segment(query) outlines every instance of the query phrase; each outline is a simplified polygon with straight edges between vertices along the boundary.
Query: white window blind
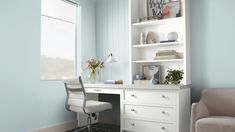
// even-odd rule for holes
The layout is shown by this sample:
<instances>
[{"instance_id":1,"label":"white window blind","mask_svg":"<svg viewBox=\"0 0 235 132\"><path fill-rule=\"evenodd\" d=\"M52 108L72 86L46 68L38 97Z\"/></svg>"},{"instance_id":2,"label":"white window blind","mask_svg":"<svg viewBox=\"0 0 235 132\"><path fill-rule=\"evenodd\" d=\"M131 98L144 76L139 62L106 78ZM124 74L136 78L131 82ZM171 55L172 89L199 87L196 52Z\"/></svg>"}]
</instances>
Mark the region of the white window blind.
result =
<instances>
[{"instance_id":1,"label":"white window blind","mask_svg":"<svg viewBox=\"0 0 235 132\"><path fill-rule=\"evenodd\" d=\"M76 77L76 6L60 0L42 0L41 21L41 70L41 80L60 80L68 78Z\"/></svg>"}]
</instances>

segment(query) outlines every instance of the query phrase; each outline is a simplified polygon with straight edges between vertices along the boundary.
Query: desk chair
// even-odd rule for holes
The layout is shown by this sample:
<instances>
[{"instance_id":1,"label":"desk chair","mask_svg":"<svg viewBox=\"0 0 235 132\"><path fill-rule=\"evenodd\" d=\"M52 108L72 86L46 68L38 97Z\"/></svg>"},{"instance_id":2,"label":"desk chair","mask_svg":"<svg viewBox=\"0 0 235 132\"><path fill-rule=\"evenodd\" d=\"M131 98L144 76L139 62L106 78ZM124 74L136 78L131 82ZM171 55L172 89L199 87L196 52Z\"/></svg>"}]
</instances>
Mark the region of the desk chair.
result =
<instances>
[{"instance_id":1,"label":"desk chair","mask_svg":"<svg viewBox=\"0 0 235 132\"><path fill-rule=\"evenodd\" d=\"M87 125L81 128L74 130L74 131L78 132L83 130L87 128L88 132L92 132L94 130L103 130L109 132L110 132L109 130L101 128L95 127L95 126L91 124L91 119L93 116L96 120L97 116L97 113L107 110L113 109L112 108L112 104L107 102L103 102L92 100L87 100L87 97L86 92L81 78L80 75L78 79L75 79L65 80L64 83L67 95L66 102L65 106L68 111L71 111L79 113L83 113L87 115L88 115L87 121Z\"/></svg>"}]
</instances>

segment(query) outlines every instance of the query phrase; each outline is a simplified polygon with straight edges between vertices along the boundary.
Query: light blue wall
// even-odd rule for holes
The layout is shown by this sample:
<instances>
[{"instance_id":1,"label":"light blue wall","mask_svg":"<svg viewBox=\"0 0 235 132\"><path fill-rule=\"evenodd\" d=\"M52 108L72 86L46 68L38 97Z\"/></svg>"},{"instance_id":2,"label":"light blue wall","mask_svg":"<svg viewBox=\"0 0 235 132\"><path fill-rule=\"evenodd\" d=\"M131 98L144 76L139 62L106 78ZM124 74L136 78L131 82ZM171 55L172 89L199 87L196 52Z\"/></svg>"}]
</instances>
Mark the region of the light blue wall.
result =
<instances>
[{"instance_id":1,"label":"light blue wall","mask_svg":"<svg viewBox=\"0 0 235 132\"><path fill-rule=\"evenodd\" d=\"M40 0L1 0L0 3L0 91L0 132L20 132L29 131L33 129L49 126L62 123L66 121L74 120L76 119L76 115L66 111L64 107L65 95L65 91L62 82L52 81L40 81L40 6ZM91 52L84 52L81 54L85 54L83 59L87 58L95 53L94 47L93 47L95 38L94 33L94 6L92 1L81 0L83 22L82 33L82 43L84 43L83 50L88 50Z\"/></svg>"},{"instance_id":2,"label":"light blue wall","mask_svg":"<svg viewBox=\"0 0 235 132\"><path fill-rule=\"evenodd\" d=\"M192 90L193 100L198 100L201 90L205 88L226 87L235 87L235 80L234 76L235 72L235 63L234 59L235 53L234 51L235 47L234 39L235 31L235 18L234 9L235 1L231 0L227 0L223 1L219 0L191 0L191 27L192 49L192 83L193 88Z\"/></svg>"},{"instance_id":3,"label":"light blue wall","mask_svg":"<svg viewBox=\"0 0 235 132\"><path fill-rule=\"evenodd\" d=\"M96 28L95 21L96 23L95 16L95 0L77 0L80 4L82 8L82 21L81 26L82 24L81 31L81 48L82 58L82 62L81 62L84 68L85 62L85 61L93 57L96 57L96 35Z\"/></svg>"},{"instance_id":4,"label":"light blue wall","mask_svg":"<svg viewBox=\"0 0 235 132\"><path fill-rule=\"evenodd\" d=\"M78 27L78 31L82 31L80 33L78 32L78 47L77 54L82 58L77 58L81 60L77 62L80 67L76 68L79 76L82 72L80 71L86 67L86 61L91 58L96 58L96 29L95 10L95 0L75 0L81 5L82 15L81 27ZM83 73L83 77L85 77L87 76L87 71Z\"/></svg>"},{"instance_id":5,"label":"light blue wall","mask_svg":"<svg viewBox=\"0 0 235 132\"><path fill-rule=\"evenodd\" d=\"M97 56L100 60L101 59L105 58L109 53L113 53L114 57L117 58L118 62L114 63L106 64L101 74L102 74L102 78L103 80L110 79L120 79L124 80L124 84L129 82L129 75L130 71L129 62L129 48L128 37L129 33L128 28L128 16L129 18L128 11L128 0L96 0L96 39L97 52Z\"/></svg>"}]
</instances>

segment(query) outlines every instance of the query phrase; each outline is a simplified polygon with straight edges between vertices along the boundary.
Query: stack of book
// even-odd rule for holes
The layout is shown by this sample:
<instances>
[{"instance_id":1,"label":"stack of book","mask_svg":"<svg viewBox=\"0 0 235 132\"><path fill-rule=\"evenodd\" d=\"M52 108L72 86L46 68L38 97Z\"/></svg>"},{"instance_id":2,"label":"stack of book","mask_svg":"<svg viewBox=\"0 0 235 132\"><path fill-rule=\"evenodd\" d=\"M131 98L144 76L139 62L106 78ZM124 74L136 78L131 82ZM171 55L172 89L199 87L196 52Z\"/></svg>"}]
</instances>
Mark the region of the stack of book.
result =
<instances>
[{"instance_id":1,"label":"stack of book","mask_svg":"<svg viewBox=\"0 0 235 132\"><path fill-rule=\"evenodd\" d=\"M154 60L158 60L171 59L180 59L179 54L178 56L178 52L175 51L177 50L161 50L163 51L159 51L157 52L155 58L154 56Z\"/></svg>"},{"instance_id":2,"label":"stack of book","mask_svg":"<svg viewBox=\"0 0 235 132\"><path fill-rule=\"evenodd\" d=\"M123 80L107 80L103 83L106 84L123 84Z\"/></svg>"}]
</instances>

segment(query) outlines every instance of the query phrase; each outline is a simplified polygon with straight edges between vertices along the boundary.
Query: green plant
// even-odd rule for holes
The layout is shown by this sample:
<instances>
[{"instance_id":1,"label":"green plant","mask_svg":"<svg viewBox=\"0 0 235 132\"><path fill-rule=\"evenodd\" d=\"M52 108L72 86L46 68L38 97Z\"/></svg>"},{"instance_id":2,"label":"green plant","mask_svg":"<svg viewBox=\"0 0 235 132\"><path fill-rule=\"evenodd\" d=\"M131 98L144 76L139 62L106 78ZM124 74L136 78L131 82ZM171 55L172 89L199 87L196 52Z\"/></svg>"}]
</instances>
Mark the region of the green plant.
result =
<instances>
[{"instance_id":1,"label":"green plant","mask_svg":"<svg viewBox=\"0 0 235 132\"><path fill-rule=\"evenodd\" d=\"M171 69L166 72L168 73L167 76L165 78L165 82L163 83L168 84L180 84L180 83L183 78L183 74L184 74L183 70L173 70Z\"/></svg>"}]
</instances>

